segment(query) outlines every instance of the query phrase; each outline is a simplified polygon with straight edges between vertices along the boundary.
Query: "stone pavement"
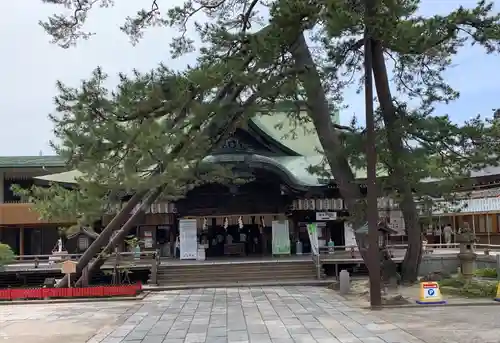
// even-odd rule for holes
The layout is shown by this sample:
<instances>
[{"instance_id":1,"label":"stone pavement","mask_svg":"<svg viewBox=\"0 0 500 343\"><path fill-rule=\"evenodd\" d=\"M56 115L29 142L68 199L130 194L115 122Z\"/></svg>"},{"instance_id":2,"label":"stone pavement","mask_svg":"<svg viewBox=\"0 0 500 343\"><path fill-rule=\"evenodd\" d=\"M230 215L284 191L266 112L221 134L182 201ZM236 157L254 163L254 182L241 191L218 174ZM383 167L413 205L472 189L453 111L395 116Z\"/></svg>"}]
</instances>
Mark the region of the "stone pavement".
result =
<instances>
[{"instance_id":1,"label":"stone pavement","mask_svg":"<svg viewBox=\"0 0 500 343\"><path fill-rule=\"evenodd\" d=\"M0 305L0 343L81 343L86 342L100 330L111 330L141 308L141 304L128 301L123 302L76 303L54 304L10 305Z\"/></svg>"},{"instance_id":2,"label":"stone pavement","mask_svg":"<svg viewBox=\"0 0 500 343\"><path fill-rule=\"evenodd\" d=\"M414 343L418 342L439 343L496 343L500 341L500 318L497 306L461 308L457 307L389 309L373 312L351 306L331 291L320 287L283 287L222 288L216 289L170 291L152 294L141 302L103 302L99 303L16 306L0 306L0 342L45 343L206 343L391 343Z\"/></svg>"}]
</instances>

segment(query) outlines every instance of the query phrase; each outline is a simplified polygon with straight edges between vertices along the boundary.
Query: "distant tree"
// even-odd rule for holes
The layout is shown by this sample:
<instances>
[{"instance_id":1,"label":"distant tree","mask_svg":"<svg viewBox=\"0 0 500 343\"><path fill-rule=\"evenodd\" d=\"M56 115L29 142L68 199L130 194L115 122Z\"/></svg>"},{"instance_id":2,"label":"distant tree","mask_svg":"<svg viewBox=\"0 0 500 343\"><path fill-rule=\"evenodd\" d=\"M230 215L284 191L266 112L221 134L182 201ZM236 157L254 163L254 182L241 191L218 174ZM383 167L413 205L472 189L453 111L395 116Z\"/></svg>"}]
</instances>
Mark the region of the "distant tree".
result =
<instances>
[{"instance_id":1,"label":"distant tree","mask_svg":"<svg viewBox=\"0 0 500 343\"><path fill-rule=\"evenodd\" d=\"M15 255L10 246L6 244L0 243L0 268L4 265L11 263L15 259Z\"/></svg>"},{"instance_id":2,"label":"distant tree","mask_svg":"<svg viewBox=\"0 0 500 343\"><path fill-rule=\"evenodd\" d=\"M328 170L333 176L347 205L355 229L366 225L366 203L356 182L352 165L364 165L365 130L354 121L350 127L340 127L331 122L331 113L343 108L343 95L346 88L356 84L362 76L362 35L366 27L373 37L373 71L379 108L377 114L379 165L388 173L385 188L392 188L404 214L409 243L403 267L403 279L415 282L421 255L420 231L415 196L429 197L449 196L451 185L467 178L471 171L498 162L498 125L478 117L462 125L453 123L448 116L434 113L435 103L452 101L460 95L444 80L443 73L451 66L454 56L466 43L483 45L488 53L497 52L499 35L499 16L492 13L492 4L481 1L472 9L459 8L446 15L420 16L416 14L420 4L417 0L397 2L382 0L366 12L363 2L328 2L284 0L263 4L255 0L223 0L218 2L198 0L161 12L157 1L144 1L147 8L139 11L136 16L127 18L122 30L136 43L146 27L159 25L178 27L181 33L171 41L173 58L195 50L200 54L197 65L180 73L162 67L146 75L137 73L131 78L123 76L117 94L111 94L102 86L103 74L99 69L78 91L60 87L63 95L58 98L58 110L64 114L62 119L54 118L56 133L63 143L59 150L94 180L115 181L129 189L142 189L152 186L142 178L132 177L139 170L155 165L182 170L175 167L182 156L160 147L173 147L186 134L185 125L196 128L191 134L217 119L233 128L237 119L241 124L263 104L269 106L280 100L305 101L308 106L308 115L298 112L289 114L290 120L300 123L312 122L319 136ZM91 36L82 29L91 7L99 4L110 5L108 1L46 0L44 2L64 4L72 13L54 17L41 24L57 44L67 48L79 39ZM190 141L186 161L199 161L209 150L199 148L213 146L210 133ZM169 184L180 174L167 172L155 176L154 184ZM187 37L185 26L194 20L198 37ZM429 187L421 179L437 176L442 180ZM227 92L235 92L233 97L216 98L216 90ZM166 78L175 84L165 93L163 83ZM234 118L234 107L245 109ZM196 15L204 13L203 22L196 22ZM357 235L358 242L363 249L363 235ZM392 76L387 69L387 60L392 63ZM305 34L313 32L309 44Z\"/></svg>"}]
</instances>

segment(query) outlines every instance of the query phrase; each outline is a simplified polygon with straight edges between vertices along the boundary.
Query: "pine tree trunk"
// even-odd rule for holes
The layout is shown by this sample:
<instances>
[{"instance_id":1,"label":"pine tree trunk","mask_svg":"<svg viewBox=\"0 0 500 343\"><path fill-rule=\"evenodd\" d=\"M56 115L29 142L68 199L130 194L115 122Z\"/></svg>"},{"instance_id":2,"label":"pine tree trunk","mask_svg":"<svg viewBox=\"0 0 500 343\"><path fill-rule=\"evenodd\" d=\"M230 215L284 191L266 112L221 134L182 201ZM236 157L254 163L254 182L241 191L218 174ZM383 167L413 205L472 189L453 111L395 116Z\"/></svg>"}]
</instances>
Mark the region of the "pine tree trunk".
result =
<instances>
[{"instance_id":1,"label":"pine tree trunk","mask_svg":"<svg viewBox=\"0 0 500 343\"><path fill-rule=\"evenodd\" d=\"M333 125L330 110L318 70L317 69L306 42L303 34L300 34L297 40L291 47L290 51L294 59L300 80L307 96L307 101L308 113L314 125L332 174L349 211L350 216L359 250L367 266L365 243L366 235L357 233L357 229L367 224L367 219L366 202L362 194L359 186L355 181L355 177L347 160L342 143L339 131Z\"/></svg>"},{"instance_id":2,"label":"pine tree trunk","mask_svg":"<svg viewBox=\"0 0 500 343\"><path fill-rule=\"evenodd\" d=\"M144 216L146 209L150 207L163 191L164 187L158 187L150 191L146 196L138 209L117 232L115 236L111 239L101 252L92 263L90 263L88 270L88 278L90 278L92 274L96 272L100 269L107 259L114 251L116 246L122 243L129 234L130 230L138 223L140 219L145 217ZM81 285L84 279L81 276L76 283L77 287Z\"/></svg>"},{"instance_id":3,"label":"pine tree trunk","mask_svg":"<svg viewBox=\"0 0 500 343\"><path fill-rule=\"evenodd\" d=\"M405 162L408 157L403 145L402 127L392 99L382 46L380 42L374 40L373 45L373 70L377 95L382 111L382 115L385 127L389 149L391 155L390 170L390 178L399 193L401 199L399 203L403 215L408 236L408 246L402 266L402 281L409 283L417 281L418 271L421 259L422 244L420 234L420 229L418 223L418 214L409 178L409 169Z\"/></svg>"},{"instance_id":4,"label":"pine tree trunk","mask_svg":"<svg viewBox=\"0 0 500 343\"><path fill-rule=\"evenodd\" d=\"M101 250L101 248L107 244L114 231L116 231L131 213L135 206L139 204L146 193L146 191L135 193L132 197L121 210L110 222L106 227L92 243L80 258L77 263L77 274L71 276L76 279L81 276L83 269L87 266L94 256L96 256ZM56 287L61 288L68 286L68 278L66 275L57 283Z\"/></svg>"}]
</instances>

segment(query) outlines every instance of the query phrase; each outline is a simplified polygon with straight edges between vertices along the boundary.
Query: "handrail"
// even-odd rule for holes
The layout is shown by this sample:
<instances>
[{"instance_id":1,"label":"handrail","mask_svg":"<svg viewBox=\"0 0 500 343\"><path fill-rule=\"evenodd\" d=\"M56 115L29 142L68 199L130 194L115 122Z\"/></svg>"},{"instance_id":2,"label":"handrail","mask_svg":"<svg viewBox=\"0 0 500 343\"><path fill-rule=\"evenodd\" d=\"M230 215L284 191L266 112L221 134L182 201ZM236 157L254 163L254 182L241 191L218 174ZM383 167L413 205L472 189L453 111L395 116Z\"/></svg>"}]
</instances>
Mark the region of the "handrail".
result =
<instances>
[{"instance_id":1,"label":"handrail","mask_svg":"<svg viewBox=\"0 0 500 343\"><path fill-rule=\"evenodd\" d=\"M47 260L56 257L60 259L77 259L83 255L82 253L72 254L68 254L59 255L55 254L29 255L19 255L15 256L16 263L27 263L32 262L37 259L40 260ZM110 256L110 258L120 256L127 257L140 255L138 256L144 257L149 256L153 258L155 255L159 257L156 251L143 251L139 252L119 252L117 253L113 252ZM427 247L448 249L450 248L458 248L460 244L458 243L452 243L448 244L444 243L437 243L435 244L426 244ZM349 252L352 247L356 252L358 248L357 245L334 246L334 252ZM487 244L475 243L474 247L481 248L500 249L500 244ZM393 244L385 246L390 249L404 249L408 247L408 244ZM331 247L325 246L320 246L319 249L320 254L331 250Z\"/></svg>"},{"instance_id":2,"label":"handrail","mask_svg":"<svg viewBox=\"0 0 500 343\"><path fill-rule=\"evenodd\" d=\"M440 248L444 249L451 248L457 248L461 245L458 243L436 243L434 244L426 244L427 247ZM349 245L345 246L334 246L334 251L349 251L352 247L356 250L358 249L358 245ZM475 243L474 246L477 247L496 249L500 249L500 245L496 244L487 244ZM408 246L408 244L393 244L391 245L386 245L387 248L392 249L406 249ZM327 251L332 248L328 246L319 246L320 253L322 251Z\"/></svg>"},{"instance_id":3,"label":"handrail","mask_svg":"<svg viewBox=\"0 0 500 343\"><path fill-rule=\"evenodd\" d=\"M36 261L36 260L41 261L49 261L50 259L67 260L76 260L84 254L80 254L82 253L76 254L66 254L61 254L39 255L19 255L15 256L15 263L32 263ZM108 259L116 258L116 256L123 257L149 257L153 258L156 252L154 251L142 251L140 252L122 252L114 253L116 252L111 253Z\"/></svg>"}]
</instances>

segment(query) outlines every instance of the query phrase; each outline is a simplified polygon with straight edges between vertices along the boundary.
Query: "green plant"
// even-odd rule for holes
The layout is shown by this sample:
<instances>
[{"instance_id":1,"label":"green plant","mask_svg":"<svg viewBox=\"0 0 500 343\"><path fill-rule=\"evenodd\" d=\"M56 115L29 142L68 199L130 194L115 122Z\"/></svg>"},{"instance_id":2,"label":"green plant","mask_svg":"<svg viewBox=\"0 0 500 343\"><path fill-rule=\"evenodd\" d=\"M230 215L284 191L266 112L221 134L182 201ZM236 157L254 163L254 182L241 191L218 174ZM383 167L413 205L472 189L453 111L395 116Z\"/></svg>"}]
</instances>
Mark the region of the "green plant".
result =
<instances>
[{"instance_id":1,"label":"green plant","mask_svg":"<svg viewBox=\"0 0 500 343\"><path fill-rule=\"evenodd\" d=\"M486 298L491 298L495 297L497 289L497 282L488 281L482 280L474 280L468 281L462 278L458 277L456 278L452 278L444 279L439 282L440 288L443 294L456 295L469 298L475 297Z\"/></svg>"},{"instance_id":2,"label":"green plant","mask_svg":"<svg viewBox=\"0 0 500 343\"><path fill-rule=\"evenodd\" d=\"M124 240L128 250L134 249L134 248L142 243L142 241L138 238L132 235L130 236L126 236L128 237Z\"/></svg>"},{"instance_id":3,"label":"green plant","mask_svg":"<svg viewBox=\"0 0 500 343\"><path fill-rule=\"evenodd\" d=\"M0 266L2 266L11 262L15 259L15 255L10 246L6 244L0 243Z\"/></svg>"},{"instance_id":4,"label":"green plant","mask_svg":"<svg viewBox=\"0 0 500 343\"><path fill-rule=\"evenodd\" d=\"M440 287L446 287L461 288L465 285L465 281L464 280L460 278L450 277L451 278L447 278L440 281L439 282Z\"/></svg>"},{"instance_id":5,"label":"green plant","mask_svg":"<svg viewBox=\"0 0 500 343\"><path fill-rule=\"evenodd\" d=\"M497 270L494 268L481 268L483 269L478 269L475 271L475 275L481 277L489 278L493 278L496 279L497 277Z\"/></svg>"}]
</instances>

